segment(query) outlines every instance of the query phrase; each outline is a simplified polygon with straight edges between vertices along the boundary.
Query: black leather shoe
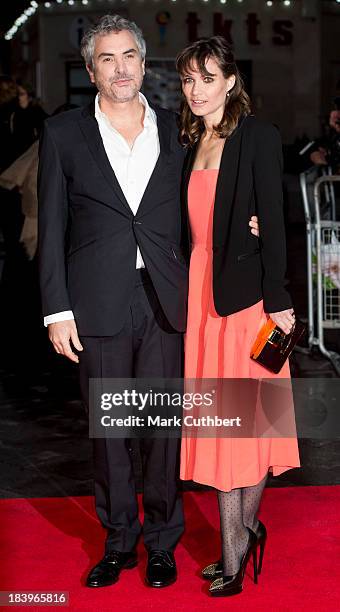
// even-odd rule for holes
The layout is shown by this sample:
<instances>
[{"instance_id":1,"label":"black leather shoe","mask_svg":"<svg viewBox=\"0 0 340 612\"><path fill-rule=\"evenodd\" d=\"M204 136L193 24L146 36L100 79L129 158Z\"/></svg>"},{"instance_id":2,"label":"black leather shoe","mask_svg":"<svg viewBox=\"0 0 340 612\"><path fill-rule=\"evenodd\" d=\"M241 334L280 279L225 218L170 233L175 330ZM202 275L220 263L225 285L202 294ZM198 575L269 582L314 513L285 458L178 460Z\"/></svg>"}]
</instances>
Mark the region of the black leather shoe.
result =
<instances>
[{"instance_id":1,"label":"black leather shoe","mask_svg":"<svg viewBox=\"0 0 340 612\"><path fill-rule=\"evenodd\" d=\"M104 555L104 558L91 570L87 578L86 586L91 587L102 587L111 585L118 581L121 570L134 568L137 564L137 555L135 551L124 553L117 551L113 551Z\"/></svg>"},{"instance_id":2,"label":"black leather shoe","mask_svg":"<svg viewBox=\"0 0 340 612\"><path fill-rule=\"evenodd\" d=\"M164 550L150 550L148 557L148 562L146 572L146 583L152 587L165 587L170 585L176 581L177 577L177 571L174 556L172 552Z\"/></svg>"},{"instance_id":3,"label":"black leather shoe","mask_svg":"<svg viewBox=\"0 0 340 612\"><path fill-rule=\"evenodd\" d=\"M223 576L223 566L222 561L220 558L219 560L206 566L202 571L201 574L204 579L212 581ZM265 525L258 519L258 526L256 532L257 544L260 548L260 556L258 568L258 574L262 573L261 572L263 559L264 550L266 542L267 537L267 533Z\"/></svg>"}]
</instances>

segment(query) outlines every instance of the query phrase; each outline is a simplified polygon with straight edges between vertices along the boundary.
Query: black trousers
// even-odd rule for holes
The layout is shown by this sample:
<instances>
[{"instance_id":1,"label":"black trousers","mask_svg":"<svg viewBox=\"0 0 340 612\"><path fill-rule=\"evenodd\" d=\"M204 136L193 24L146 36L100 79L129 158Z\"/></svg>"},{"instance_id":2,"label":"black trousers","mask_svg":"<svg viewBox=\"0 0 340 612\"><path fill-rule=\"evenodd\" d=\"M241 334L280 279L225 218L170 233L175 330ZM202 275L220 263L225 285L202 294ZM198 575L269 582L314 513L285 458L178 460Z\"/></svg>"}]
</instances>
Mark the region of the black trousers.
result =
<instances>
[{"instance_id":1,"label":"black trousers","mask_svg":"<svg viewBox=\"0 0 340 612\"><path fill-rule=\"evenodd\" d=\"M144 486L143 491L144 523L142 528L138 516L138 510L129 439L93 439L95 500L97 514L102 524L107 530L106 551L115 550L126 552L133 549L142 530L146 549L156 549L173 550L184 530L182 502L178 489L179 469L179 439L140 439ZM88 410L89 392L89 378L148 378L180 378L183 374L183 336L170 326L161 307L146 270L137 270L134 296L123 329L114 337L80 337L84 351L78 352L80 363L80 382L83 399Z\"/></svg>"}]
</instances>

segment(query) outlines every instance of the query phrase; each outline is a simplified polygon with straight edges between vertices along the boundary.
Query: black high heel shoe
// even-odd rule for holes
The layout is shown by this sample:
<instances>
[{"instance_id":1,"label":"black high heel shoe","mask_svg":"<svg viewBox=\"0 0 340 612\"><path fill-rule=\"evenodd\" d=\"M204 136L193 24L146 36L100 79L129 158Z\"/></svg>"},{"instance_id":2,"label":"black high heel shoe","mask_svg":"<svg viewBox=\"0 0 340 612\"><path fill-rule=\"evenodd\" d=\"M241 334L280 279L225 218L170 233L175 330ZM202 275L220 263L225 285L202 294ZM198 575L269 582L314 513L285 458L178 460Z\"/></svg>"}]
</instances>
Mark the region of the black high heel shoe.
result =
<instances>
[{"instance_id":1,"label":"black high heel shoe","mask_svg":"<svg viewBox=\"0 0 340 612\"><path fill-rule=\"evenodd\" d=\"M258 521L258 527L255 534L257 538L257 544L260 548L260 554L258 568L258 574L261 574L265 546L267 538L267 531L265 525L260 521ZM201 573L202 577L207 580L214 580L223 576L223 564L221 558L215 562L210 564L203 569Z\"/></svg>"},{"instance_id":2,"label":"black high heel shoe","mask_svg":"<svg viewBox=\"0 0 340 612\"><path fill-rule=\"evenodd\" d=\"M262 565L263 561L264 551L267 539L267 531L265 526L260 520L259 523L258 528L256 532L257 540L257 544L260 548L260 554L258 566L258 574L260 574L262 569Z\"/></svg>"},{"instance_id":3,"label":"black high heel shoe","mask_svg":"<svg viewBox=\"0 0 340 612\"><path fill-rule=\"evenodd\" d=\"M246 567L251 556L253 556L254 576L254 581L256 585L258 580L257 561L257 538L254 532L247 528L249 534L249 538L246 550L244 554L237 574L230 576L223 576L213 581L209 588L210 596L217 597L221 597L230 596L241 593L243 589L243 583Z\"/></svg>"}]
</instances>

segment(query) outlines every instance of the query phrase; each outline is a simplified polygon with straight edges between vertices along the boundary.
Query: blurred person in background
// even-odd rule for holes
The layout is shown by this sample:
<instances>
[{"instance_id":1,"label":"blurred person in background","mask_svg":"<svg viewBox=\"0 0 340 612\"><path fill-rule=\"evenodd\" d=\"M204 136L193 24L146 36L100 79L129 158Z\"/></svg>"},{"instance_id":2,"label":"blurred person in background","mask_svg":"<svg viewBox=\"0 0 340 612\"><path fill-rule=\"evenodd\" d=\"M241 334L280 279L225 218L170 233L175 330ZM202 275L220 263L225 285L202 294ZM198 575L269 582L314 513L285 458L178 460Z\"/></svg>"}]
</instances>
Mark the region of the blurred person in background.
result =
<instances>
[{"instance_id":1,"label":"blurred person in background","mask_svg":"<svg viewBox=\"0 0 340 612\"><path fill-rule=\"evenodd\" d=\"M33 90L28 84L24 85L22 81L15 81L11 77L3 76L0 81L0 172L3 172L35 143L39 136L43 122L47 115L35 99ZM0 227L4 243L5 257L2 280L5 284L14 271L21 256L19 245L19 240L22 230L24 219L21 209L21 195L18 189L12 187L8 190L3 184L0 191ZM28 159L32 157L30 152L24 162L25 168ZM19 161L19 166L22 171L22 163ZM13 177L13 170L10 175Z\"/></svg>"},{"instance_id":2,"label":"blurred person in background","mask_svg":"<svg viewBox=\"0 0 340 612\"><path fill-rule=\"evenodd\" d=\"M310 159L314 165L324 166L328 165L331 166L333 174L339 174L340 170L340 97L336 97L334 101L335 108L331 111L329 116L327 133L322 137L315 141L313 148L310 154Z\"/></svg>"},{"instance_id":3,"label":"blurred person in background","mask_svg":"<svg viewBox=\"0 0 340 612\"><path fill-rule=\"evenodd\" d=\"M13 143L11 128L11 122L10 120L14 110L16 103L17 90L15 82L10 76L0 75L0 172L8 166L14 160L13 148L12 141Z\"/></svg>"},{"instance_id":4,"label":"blurred person in background","mask_svg":"<svg viewBox=\"0 0 340 612\"><path fill-rule=\"evenodd\" d=\"M0 188L7 192L9 205L18 200L20 204L22 222L20 224L21 230L17 252L14 262L15 268L9 276L6 269L4 279L1 308L4 318L3 340L10 356L14 346L14 354L6 365L7 368L16 365L16 373L25 371L28 383L34 383L34 376L45 363L47 341L41 321L41 309L36 250L37 252L37 226L38 206L37 187L38 159L39 140L35 140L31 146L4 171L0 175ZM37 355L39 355L38 361L31 358L31 353L21 352L20 357L16 356L15 341L13 344L13 326L8 326L8 322L16 311L17 305L21 308L18 293L26 295L25 308L25 317L26 321L24 346L31 347L33 342L37 347L37 341L41 345ZM54 111L53 115L76 108L75 104L63 104ZM32 130L31 137L35 136Z\"/></svg>"},{"instance_id":5,"label":"blurred person in background","mask_svg":"<svg viewBox=\"0 0 340 612\"><path fill-rule=\"evenodd\" d=\"M15 159L13 135L11 127L11 120L16 104L17 87L14 80L9 76L2 75L0 78L0 172L4 171ZM17 194L12 194L0 188L0 232L4 245L5 252L8 252L12 247L17 237L17 228L21 225L22 219L20 209L20 202Z\"/></svg>"},{"instance_id":6,"label":"blurred person in background","mask_svg":"<svg viewBox=\"0 0 340 612\"><path fill-rule=\"evenodd\" d=\"M28 348L32 346L32 341L36 345L39 332L41 312L38 285L37 269L35 258L37 239L37 178L38 156L38 140L0 175L0 189L5 196L0 202L0 208L5 207L6 216L5 221L6 227L11 230L9 245L7 239L4 267L1 282L1 297L0 307L3 369L9 374L20 375L20 382L29 382L35 360ZM16 324L18 317L22 316L22 295L25 295L25 323L24 330L20 330ZM21 341L21 348L18 354L17 347Z\"/></svg>"},{"instance_id":7,"label":"blurred person in background","mask_svg":"<svg viewBox=\"0 0 340 612\"><path fill-rule=\"evenodd\" d=\"M39 138L44 120L48 115L41 106L39 101L35 98L35 93L31 85L21 80L17 80L17 94L15 104L10 119L10 127L13 138L13 147L16 160L21 155Z\"/></svg>"},{"instance_id":8,"label":"blurred person in background","mask_svg":"<svg viewBox=\"0 0 340 612\"><path fill-rule=\"evenodd\" d=\"M32 87L20 80L15 81L9 77L3 77L0 83L2 103L0 107L1 127L1 170L3 177L0 187L0 222L4 251L4 259L1 276L0 293L0 330L3 350L0 356L3 369L9 374L19 375L22 382L30 377L30 367L32 363L25 351L17 352L17 345L23 337L16 337L17 322L22 314L22 294L28 292L31 297L39 293L32 291L31 274L34 266L28 266L28 260L20 240L24 235L27 246L30 241L29 248L32 260L34 255L34 219L35 181L36 168L33 161L36 156L36 147L29 151L30 147L38 140L43 121L48 116L35 98ZM37 328L28 324L32 314L37 310L36 316L39 317L39 303L32 298L26 304L26 330L33 329ZM24 193L24 209L29 215L22 211L22 197ZM26 194L30 184L30 196ZM24 224L25 218L31 219ZM31 166L31 173L26 173ZM19 165L13 167L17 160ZM25 153L24 159L19 159Z\"/></svg>"},{"instance_id":9,"label":"blurred person in background","mask_svg":"<svg viewBox=\"0 0 340 612\"><path fill-rule=\"evenodd\" d=\"M0 175L0 187L10 191L17 189L21 196L21 209L24 219L20 240L24 248L28 260L33 260L36 254L37 246L37 225L38 207L37 184L39 140L35 140L32 145L3 172ZM56 108L52 115L54 116L60 113L77 108L77 105L66 103Z\"/></svg>"},{"instance_id":10,"label":"blurred person in background","mask_svg":"<svg viewBox=\"0 0 340 612\"><path fill-rule=\"evenodd\" d=\"M0 176L0 187L8 191L17 190L17 195L20 194L21 198L21 211L24 218L24 221L20 237L20 241L23 245L27 256L29 260L33 259L36 253L37 239L37 180L38 158L38 150L39 144L37 140L30 146L28 150L10 165Z\"/></svg>"},{"instance_id":11,"label":"blurred person in background","mask_svg":"<svg viewBox=\"0 0 340 612\"><path fill-rule=\"evenodd\" d=\"M4 259L0 271L0 332L3 350L0 356L4 366L9 367L11 359L7 352L11 345L8 329L11 324L15 325L11 318L12 286L15 281L15 272L18 246L23 220L19 192L15 189L10 190L0 187L0 236ZM11 165L15 158L15 151L11 119L16 108L17 100L17 87L13 77L2 75L0 79L0 173Z\"/></svg>"}]
</instances>

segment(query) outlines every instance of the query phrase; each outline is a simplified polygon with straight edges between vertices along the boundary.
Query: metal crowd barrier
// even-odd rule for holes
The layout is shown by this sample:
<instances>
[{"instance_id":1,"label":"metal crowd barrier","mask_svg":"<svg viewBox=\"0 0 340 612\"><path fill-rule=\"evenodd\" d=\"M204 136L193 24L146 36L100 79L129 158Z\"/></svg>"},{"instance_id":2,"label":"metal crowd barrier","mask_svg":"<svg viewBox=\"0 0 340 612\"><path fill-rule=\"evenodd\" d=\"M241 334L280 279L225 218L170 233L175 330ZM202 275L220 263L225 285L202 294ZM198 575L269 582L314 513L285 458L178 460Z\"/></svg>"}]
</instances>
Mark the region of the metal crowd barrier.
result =
<instances>
[{"instance_id":1,"label":"metal crowd barrier","mask_svg":"<svg viewBox=\"0 0 340 612\"><path fill-rule=\"evenodd\" d=\"M340 354L328 349L325 344L324 329L340 329L340 223L337 219L337 205L334 184L340 181L340 175L331 175L331 168L322 168L322 177L318 167L313 167L300 174L300 184L306 222L307 256L308 306L308 351L312 351L315 346L331 362L336 372L340 377Z\"/></svg>"}]
</instances>

